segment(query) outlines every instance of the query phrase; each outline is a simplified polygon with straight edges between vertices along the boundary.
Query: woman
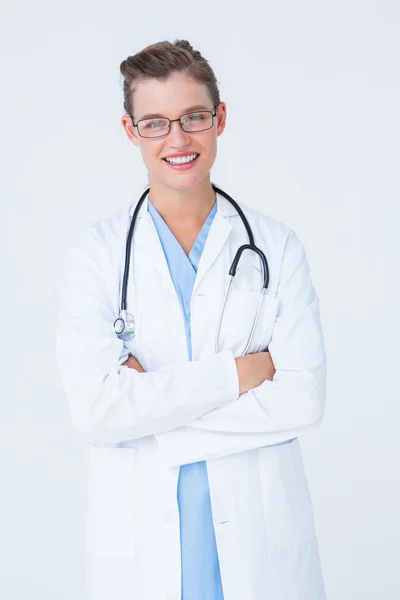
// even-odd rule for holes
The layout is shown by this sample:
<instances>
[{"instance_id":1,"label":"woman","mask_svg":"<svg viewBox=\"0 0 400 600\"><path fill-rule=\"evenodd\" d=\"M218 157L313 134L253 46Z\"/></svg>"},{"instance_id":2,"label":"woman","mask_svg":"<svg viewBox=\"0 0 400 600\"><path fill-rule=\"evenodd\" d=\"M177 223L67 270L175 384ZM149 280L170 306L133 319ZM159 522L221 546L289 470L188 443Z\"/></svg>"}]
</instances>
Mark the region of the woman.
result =
<instances>
[{"instance_id":1,"label":"woman","mask_svg":"<svg viewBox=\"0 0 400 600\"><path fill-rule=\"evenodd\" d=\"M149 194L93 225L68 249L58 322L58 356L60 372L74 422L90 442L87 547L89 600L321 600L325 598L311 503L297 436L320 425L325 405L325 355L317 295L312 285L304 248L291 228L243 204L237 209L210 181L210 171L216 157L217 138L226 128L226 104L220 101L216 78L209 64L186 40L156 43L122 62L125 115L120 119L129 140L139 149L149 174ZM231 264L238 248L250 240L240 216L240 207L245 213L258 247L267 257L269 278L251 343L247 344L265 276L261 255L246 249L243 253L219 323L220 311ZM135 321L120 310L126 253L128 268L125 308ZM135 215L132 244L126 252L127 233Z\"/></svg>"}]
</instances>

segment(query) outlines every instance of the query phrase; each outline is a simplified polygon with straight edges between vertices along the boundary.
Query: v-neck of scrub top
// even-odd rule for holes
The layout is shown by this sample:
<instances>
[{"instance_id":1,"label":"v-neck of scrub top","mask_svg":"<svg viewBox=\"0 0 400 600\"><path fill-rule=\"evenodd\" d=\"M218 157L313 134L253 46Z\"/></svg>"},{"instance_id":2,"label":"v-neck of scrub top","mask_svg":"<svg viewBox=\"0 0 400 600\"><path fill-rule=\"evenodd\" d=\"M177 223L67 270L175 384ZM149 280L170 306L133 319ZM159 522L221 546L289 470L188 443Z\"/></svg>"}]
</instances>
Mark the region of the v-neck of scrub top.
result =
<instances>
[{"instance_id":1,"label":"v-neck of scrub top","mask_svg":"<svg viewBox=\"0 0 400 600\"><path fill-rule=\"evenodd\" d=\"M190 325L190 306L192 293L199 263L206 239L214 217L217 210L217 203L214 204L197 237L188 256L164 220L149 199L148 204L148 209L156 226L168 266L185 318L185 328L188 350L189 360L192 360L191 334Z\"/></svg>"}]
</instances>

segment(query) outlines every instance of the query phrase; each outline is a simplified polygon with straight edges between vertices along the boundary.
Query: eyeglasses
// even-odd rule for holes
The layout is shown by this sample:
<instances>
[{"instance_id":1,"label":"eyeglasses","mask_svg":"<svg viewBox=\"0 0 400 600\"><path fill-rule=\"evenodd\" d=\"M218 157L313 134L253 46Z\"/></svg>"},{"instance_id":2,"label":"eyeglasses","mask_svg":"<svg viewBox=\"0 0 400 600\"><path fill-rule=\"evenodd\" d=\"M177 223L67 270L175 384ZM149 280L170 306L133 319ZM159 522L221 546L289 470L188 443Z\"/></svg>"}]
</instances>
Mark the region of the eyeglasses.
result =
<instances>
[{"instance_id":1,"label":"eyeglasses","mask_svg":"<svg viewBox=\"0 0 400 600\"><path fill-rule=\"evenodd\" d=\"M213 119L216 115L216 110L217 104L213 106L214 111L203 110L185 114L178 119L171 120L167 118L159 117L161 118L141 119L135 124L131 115L132 123L134 127L137 127L139 135L145 138L154 138L166 136L170 131L171 123L175 121L179 121L182 129L186 132L197 132L206 130L212 128L213 124Z\"/></svg>"}]
</instances>

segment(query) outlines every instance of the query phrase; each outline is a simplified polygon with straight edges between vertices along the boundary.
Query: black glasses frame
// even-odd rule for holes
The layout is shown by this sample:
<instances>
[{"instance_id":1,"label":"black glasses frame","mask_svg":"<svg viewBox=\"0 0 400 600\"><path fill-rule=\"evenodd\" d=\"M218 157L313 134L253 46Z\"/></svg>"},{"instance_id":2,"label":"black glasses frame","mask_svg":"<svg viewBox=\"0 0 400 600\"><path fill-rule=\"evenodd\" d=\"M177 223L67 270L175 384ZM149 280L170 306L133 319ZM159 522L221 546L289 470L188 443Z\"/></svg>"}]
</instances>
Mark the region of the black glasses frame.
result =
<instances>
[{"instance_id":1,"label":"black glasses frame","mask_svg":"<svg viewBox=\"0 0 400 600\"><path fill-rule=\"evenodd\" d=\"M158 117L168 121L168 132L164 134L155 136L145 136L141 135L138 125L140 122L152 120L153 119L141 119L135 124L133 120L133 116L129 115L132 121L133 126L137 128L139 136L148 139L150 138L153 139L167 136L170 132L172 122L180 122L180 125L183 131L190 133L195 133L207 130L213 127L214 122L214 118L216 115L216 109L220 103L216 103L213 108L213 111L203 110L193 111L189 113L186 113L177 119L172 120L165 117ZM212 124L207 128L194 131L189 131L184 128L182 123L182 119L186 116L195 113L203 113L205 112L210 113L212 117ZM156 117L153 118L156 119Z\"/></svg>"}]
</instances>

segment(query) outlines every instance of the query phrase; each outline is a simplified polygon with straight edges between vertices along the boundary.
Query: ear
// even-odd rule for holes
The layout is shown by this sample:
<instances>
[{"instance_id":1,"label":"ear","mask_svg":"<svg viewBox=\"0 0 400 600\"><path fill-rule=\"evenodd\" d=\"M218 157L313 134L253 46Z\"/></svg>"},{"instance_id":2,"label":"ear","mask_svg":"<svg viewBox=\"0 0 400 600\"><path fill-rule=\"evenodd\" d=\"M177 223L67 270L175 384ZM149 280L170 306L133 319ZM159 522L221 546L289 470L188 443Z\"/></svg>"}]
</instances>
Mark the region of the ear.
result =
<instances>
[{"instance_id":1,"label":"ear","mask_svg":"<svg viewBox=\"0 0 400 600\"><path fill-rule=\"evenodd\" d=\"M221 135L223 132L225 128L226 124L227 110L225 102L221 102L216 109L217 129L217 136Z\"/></svg>"},{"instance_id":2,"label":"ear","mask_svg":"<svg viewBox=\"0 0 400 600\"><path fill-rule=\"evenodd\" d=\"M131 117L128 115L123 115L121 118L121 123L125 131L128 138L135 146L139 147L140 143L138 137L137 128L133 126Z\"/></svg>"}]
</instances>

